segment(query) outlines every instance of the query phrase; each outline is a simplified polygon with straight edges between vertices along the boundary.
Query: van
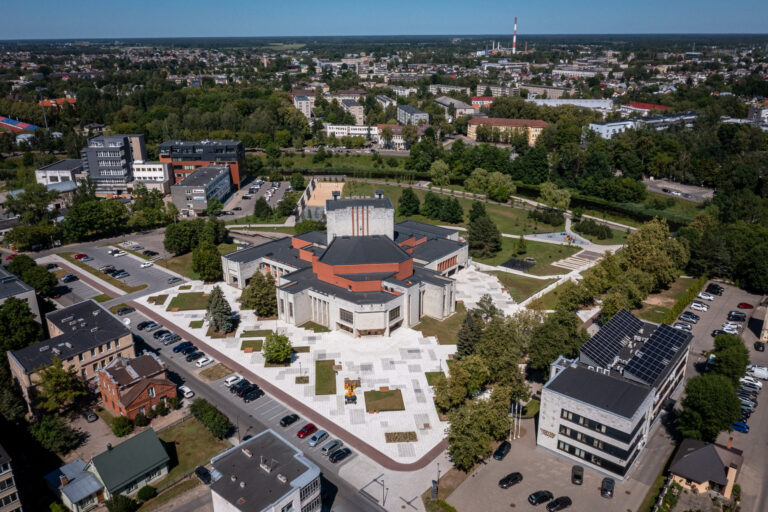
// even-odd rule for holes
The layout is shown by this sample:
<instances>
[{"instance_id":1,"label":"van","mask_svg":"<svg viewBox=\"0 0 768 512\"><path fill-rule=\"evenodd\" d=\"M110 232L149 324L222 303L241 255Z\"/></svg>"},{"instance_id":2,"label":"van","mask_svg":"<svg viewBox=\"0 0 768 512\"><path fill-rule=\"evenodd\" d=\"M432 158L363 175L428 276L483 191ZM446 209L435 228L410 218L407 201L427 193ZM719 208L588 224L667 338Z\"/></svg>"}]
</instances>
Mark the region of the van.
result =
<instances>
[{"instance_id":1,"label":"van","mask_svg":"<svg viewBox=\"0 0 768 512\"><path fill-rule=\"evenodd\" d=\"M768 379L768 369L757 367L759 368L755 368L749 369L747 373L748 375L758 379L764 380Z\"/></svg>"}]
</instances>

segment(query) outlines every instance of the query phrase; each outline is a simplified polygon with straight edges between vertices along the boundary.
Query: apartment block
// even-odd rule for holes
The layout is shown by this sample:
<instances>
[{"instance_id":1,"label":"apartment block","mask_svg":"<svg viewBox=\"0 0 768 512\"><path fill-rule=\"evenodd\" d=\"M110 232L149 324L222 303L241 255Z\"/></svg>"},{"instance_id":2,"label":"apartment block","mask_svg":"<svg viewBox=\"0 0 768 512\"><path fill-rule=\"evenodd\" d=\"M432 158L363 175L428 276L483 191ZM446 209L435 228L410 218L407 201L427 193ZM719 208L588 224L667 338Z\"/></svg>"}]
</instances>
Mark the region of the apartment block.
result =
<instances>
[{"instance_id":1,"label":"apartment block","mask_svg":"<svg viewBox=\"0 0 768 512\"><path fill-rule=\"evenodd\" d=\"M23 512L22 505L17 488L15 475L13 470L12 461L9 455L4 448L0 445L0 512Z\"/></svg>"},{"instance_id":2,"label":"apartment block","mask_svg":"<svg viewBox=\"0 0 768 512\"><path fill-rule=\"evenodd\" d=\"M502 134L527 132L528 142L530 146L534 146L537 138L548 124L547 122L539 120L496 118L474 118L469 120L468 127L468 137L472 140L489 140L493 137L483 136L481 127L486 127L490 130L489 134L496 132Z\"/></svg>"},{"instance_id":3,"label":"apartment block","mask_svg":"<svg viewBox=\"0 0 768 512\"><path fill-rule=\"evenodd\" d=\"M428 86L428 91L432 94L436 95L441 94L446 94L450 92L456 92L471 95L471 89L468 87L440 84L432 84Z\"/></svg>"},{"instance_id":4,"label":"apartment block","mask_svg":"<svg viewBox=\"0 0 768 512\"><path fill-rule=\"evenodd\" d=\"M100 195L117 196L130 193L132 188L130 184L132 180L132 166L135 161L143 161L147 159L144 137L141 133L124 135L98 136L88 140L88 146L82 149L81 154L83 169L96 184L96 193Z\"/></svg>"},{"instance_id":5,"label":"apartment block","mask_svg":"<svg viewBox=\"0 0 768 512\"><path fill-rule=\"evenodd\" d=\"M312 111L312 103L309 97L305 95L295 95L293 100L295 108L298 110L309 120L311 119Z\"/></svg>"},{"instance_id":6,"label":"apartment block","mask_svg":"<svg viewBox=\"0 0 768 512\"><path fill-rule=\"evenodd\" d=\"M226 196L231 192L230 170L228 165L218 165L198 168L192 173L188 175L181 181L171 186L171 196L174 204L183 216L190 217L201 215L207 209L210 200L216 198L223 204Z\"/></svg>"},{"instance_id":7,"label":"apartment block","mask_svg":"<svg viewBox=\"0 0 768 512\"><path fill-rule=\"evenodd\" d=\"M364 107L358 101L350 99L342 99L340 102L342 109L346 112L350 113L355 119L355 124L359 126L364 124Z\"/></svg>"},{"instance_id":8,"label":"apartment block","mask_svg":"<svg viewBox=\"0 0 768 512\"><path fill-rule=\"evenodd\" d=\"M399 105L397 111L397 118L398 122L404 125L418 125L422 123L427 124L429 123L429 115L426 113L410 105Z\"/></svg>"},{"instance_id":9,"label":"apartment block","mask_svg":"<svg viewBox=\"0 0 768 512\"><path fill-rule=\"evenodd\" d=\"M37 183L44 185L69 181L76 181L84 176L83 171L83 163L81 159L65 159L48 165L35 170L35 178Z\"/></svg>"},{"instance_id":10,"label":"apartment block","mask_svg":"<svg viewBox=\"0 0 768 512\"><path fill-rule=\"evenodd\" d=\"M159 161L170 163L173 183L178 183L196 170L197 168L225 164L229 166L231 183L238 189L240 188L241 172L245 164L245 152L242 142L231 140L175 141L162 142L158 147Z\"/></svg>"},{"instance_id":11,"label":"apartment block","mask_svg":"<svg viewBox=\"0 0 768 512\"><path fill-rule=\"evenodd\" d=\"M166 162L148 162L138 161L133 163L133 171L134 185L137 183L142 183L146 186L148 190L159 190L165 195L170 194L171 172L171 164Z\"/></svg>"}]
</instances>

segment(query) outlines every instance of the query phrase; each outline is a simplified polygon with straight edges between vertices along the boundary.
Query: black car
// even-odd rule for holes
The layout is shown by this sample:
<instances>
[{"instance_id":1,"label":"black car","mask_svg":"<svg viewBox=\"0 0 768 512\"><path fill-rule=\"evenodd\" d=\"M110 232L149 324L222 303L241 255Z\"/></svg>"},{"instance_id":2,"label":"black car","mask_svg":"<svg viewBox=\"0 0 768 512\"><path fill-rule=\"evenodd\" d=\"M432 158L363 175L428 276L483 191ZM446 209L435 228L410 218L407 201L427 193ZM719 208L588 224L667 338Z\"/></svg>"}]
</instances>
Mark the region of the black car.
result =
<instances>
[{"instance_id":1,"label":"black car","mask_svg":"<svg viewBox=\"0 0 768 512\"><path fill-rule=\"evenodd\" d=\"M238 393L240 390L245 388L251 386L251 384L247 379L243 379L238 382L229 388L230 392L234 394Z\"/></svg>"},{"instance_id":2,"label":"black car","mask_svg":"<svg viewBox=\"0 0 768 512\"><path fill-rule=\"evenodd\" d=\"M348 448L342 448L329 455L329 459L331 463L335 463L339 462L347 457L351 454L351 450Z\"/></svg>"},{"instance_id":3,"label":"black car","mask_svg":"<svg viewBox=\"0 0 768 512\"><path fill-rule=\"evenodd\" d=\"M503 460L506 455L508 454L511 449L511 445L508 441L504 441L498 447L493 454L493 458L499 461Z\"/></svg>"},{"instance_id":4,"label":"black car","mask_svg":"<svg viewBox=\"0 0 768 512\"><path fill-rule=\"evenodd\" d=\"M233 211L242 211L242 208L238 206L239 207L235 207L234 206Z\"/></svg>"},{"instance_id":5,"label":"black car","mask_svg":"<svg viewBox=\"0 0 768 512\"><path fill-rule=\"evenodd\" d=\"M180 350L181 354L185 356L198 350L197 349L194 345L187 345Z\"/></svg>"},{"instance_id":6,"label":"black car","mask_svg":"<svg viewBox=\"0 0 768 512\"><path fill-rule=\"evenodd\" d=\"M571 473L571 482L576 485L582 485L583 483L584 467L577 465L573 465Z\"/></svg>"},{"instance_id":7,"label":"black car","mask_svg":"<svg viewBox=\"0 0 768 512\"><path fill-rule=\"evenodd\" d=\"M148 257L153 257L158 255L158 253L154 251L150 250L145 250L141 252L143 253L142 254Z\"/></svg>"},{"instance_id":8,"label":"black car","mask_svg":"<svg viewBox=\"0 0 768 512\"><path fill-rule=\"evenodd\" d=\"M45 270L52 270L57 269L59 268L57 264L53 263L48 263L45 268L47 269Z\"/></svg>"},{"instance_id":9,"label":"black car","mask_svg":"<svg viewBox=\"0 0 768 512\"><path fill-rule=\"evenodd\" d=\"M263 395L263 391L257 386L242 397L244 402L248 403L259 398Z\"/></svg>"},{"instance_id":10,"label":"black car","mask_svg":"<svg viewBox=\"0 0 768 512\"><path fill-rule=\"evenodd\" d=\"M299 417L299 416L295 414L291 414L282 418L279 423L281 427L286 427L298 421Z\"/></svg>"},{"instance_id":11,"label":"black car","mask_svg":"<svg viewBox=\"0 0 768 512\"><path fill-rule=\"evenodd\" d=\"M198 466L195 470L195 475L200 479L203 484L209 484L211 481L211 475L208 469L202 466Z\"/></svg>"},{"instance_id":12,"label":"black car","mask_svg":"<svg viewBox=\"0 0 768 512\"><path fill-rule=\"evenodd\" d=\"M600 491L602 497L610 499L614 496L615 481L611 478L606 477L602 481Z\"/></svg>"},{"instance_id":13,"label":"black car","mask_svg":"<svg viewBox=\"0 0 768 512\"><path fill-rule=\"evenodd\" d=\"M172 348L173 353L178 353L189 347L193 346L191 342L189 341L185 341L181 343Z\"/></svg>"},{"instance_id":14,"label":"black car","mask_svg":"<svg viewBox=\"0 0 768 512\"><path fill-rule=\"evenodd\" d=\"M242 387L234 394L239 398L243 398L244 396L252 391L259 389L258 385L252 384L248 384L250 385Z\"/></svg>"},{"instance_id":15,"label":"black car","mask_svg":"<svg viewBox=\"0 0 768 512\"><path fill-rule=\"evenodd\" d=\"M721 335L725 335L729 334L725 331L721 329L717 329L712 331L711 335L714 337Z\"/></svg>"},{"instance_id":16,"label":"black car","mask_svg":"<svg viewBox=\"0 0 768 512\"><path fill-rule=\"evenodd\" d=\"M175 284L173 283L181 282L182 280L181 278L177 277L174 276L174 277L169 278L167 281L168 284Z\"/></svg>"},{"instance_id":17,"label":"black car","mask_svg":"<svg viewBox=\"0 0 768 512\"><path fill-rule=\"evenodd\" d=\"M194 352L186 356L186 361L188 362L192 362L197 360L203 357L205 353L201 352Z\"/></svg>"},{"instance_id":18,"label":"black car","mask_svg":"<svg viewBox=\"0 0 768 512\"><path fill-rule=\"evenodd\" d=\"M136 326L139 331L140 329L140 331L144 329L148 326L154 322L148 321L142 321Z\"/></svg>"},{"instance_id":19,"label":"black car","mask_svg":"<svg viewBox=\"0 0 768 512\"><path fill-rule=\"evenodd\" d=\"M61 280L63 283L67 283L78 280L78 277L73 274L67 274L61 278Z\"/></svg>"},{"instance_id":20,"label":"black car","mask_svg":"<svg viewBox=\"0 0 768 512\"><path fill-rule=\"evenodd\" d=\"M501 479L498 483L499 487L503 489L506 489L523 481L523 477L520 472L515 472L507 475Z\"/></svg>"},{"instance_id":21,"label":"black car","mask_svg":"<svg viewBox=\"0 0 768 512\"><path fill-rule=\"evenodd\" d=\"M706 291L708 293L720 296L722 295L724 289L720 286L715 284L711 284L707 286Z\"/></svg>"},{"instance_id":22,"label":"black car","mask_svg":"<svg viewBox=\"0 0 768 512\"><path fill-rule=\"evenodd\" d=\"M742 322L746 320L746 314L740 311L730 311L727 318L730 321Z\"/></svg>"},{"instance_id":23,"label":"black car","mask_svg":"<svg viewBox=\"0 0 768 512\"><path fill-rule=\"evenodd\" d=\"M572 505L572 501L568 496L563 496L557 498L548 504L546 508L547 512L555 512L564 510Z\"/></svg>"},{"instance_id":24,"label":"black car","mask_svg":"<svg viewBox=\"0 0 768 512\"><path fill-rule=\"evenodd\" d=\"M135 312L135 308L131 307L124 307L117 310L117 316L121 316Z\"/></svg>"},{"instance_id":25,"label":"black car","mask_svg":"<svg viewBox=\"0 0 768 512\"><path fill-rule=\"evenodd\" d=\"M529 495L528 499L529 503L535 506L545 503L553 499L553 496L551 492L547 490L539 490Z\"/></svg>"},{"instance_id":26,"label":"black car","mask_svg":"<svg viewBox=\"0 0 768 512\"><path fill-rule=\"evenodd\" d=\"M764 342L758 341L757 340L754 344L754 347L756 351L764 352L765 350L765 346Z\"/></svg>"},{"instance_id":27,"label":"black car","mask_svg":"<svg viewBox=\"0 0 768 512\"><path fill-rule=\"evenodd\" d=\"M171 334L171 331L164 329L162 329L157 331L153 334L153 338L157 340L158 339L166 335L167 334Z\"/></svg>"}]
</instances>

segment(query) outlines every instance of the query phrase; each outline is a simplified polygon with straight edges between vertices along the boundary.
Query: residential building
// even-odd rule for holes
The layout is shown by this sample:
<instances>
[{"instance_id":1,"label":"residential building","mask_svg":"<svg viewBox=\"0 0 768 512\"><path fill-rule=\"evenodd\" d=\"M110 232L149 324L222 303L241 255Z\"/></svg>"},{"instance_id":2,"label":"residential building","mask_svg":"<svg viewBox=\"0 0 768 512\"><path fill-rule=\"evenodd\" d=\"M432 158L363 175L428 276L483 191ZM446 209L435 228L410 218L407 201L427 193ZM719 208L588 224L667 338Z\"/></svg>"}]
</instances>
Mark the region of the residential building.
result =
<instances>
[{"instance_id":1,"label":"residential building","mask_svg":"<svg viewBox=\"0 0 768 512\"><path fill-rule=\"evenodd\" d=\"M354 117L356 125L360 126L364 124L364 108L362 104L355 100L351 99L343 99L339 102L341 106L344 111L350 113Z\"/></svg>"},{"instance_id":2,"label":"residential building","mask_svg":"<svg viewBox=\"0 0 768 512\"><path fill-rule=\"evenodd\" d=\"M325 124L324 129L326 137L334 136L338 139L345 137L362 137L369 141L378 142L378 131L376 126L338 125Z\"/></svg>"},{"instance_id":3,"label":"residential building","mask_svg":"<svg viewBox=\"0 0 768 512\"><path fill-rule=\"evenodd\" d=\"M691 439L684 439L678 448L670 463L669 471L672 481L680 485L686 492L699 493L715 493L726 499L731 498L734 485L739 472L744 464L743 452L732 447L732 437L727 446Z\"/></svg>"},{"instance_id":4,"label":"residential building","mask_svg":"<svg viewBox=\"0 0 768 512\"><path fill-rule=\"evenodd\" d=\"M104 487L104 494L106 499L118 494L133 496L143 487L158 481L168 474L170 459L162 443L153 429L149 428L115 446L107 445L107 450L94 457L88 465L87 470L93 472Z\"/></svg>"},{"instance_id":5,"label":"residential building","mask_svg":"<svg viewBox=\"0 0 768 512\"><path fill-rule=\"evenodd\" d=\"M418 89L414 87L402 86L398 86L390 85L389 88L398 96L407 97L418 92Z\"/></svg>"},{"instance_id":6,"label":"residential building","mask_svg":"<svg viewBox=\"0 0 768 512\"><path fill-rule=\"evenodd\" d=\"M54 358L61 360L65 368L74 368L76 374L85 380L97 377L99 370L118 357L135 358L135 351L131 331L100 304L90 299L46 314L46 322L51 338L7 354L12 376L16 379L31 412L36 397L33 389L40 381L39 371L52 363Z\"/></svg>"},{"instance_id":7,"label":"residential building","mask_svg":"<svg viewBox=\"0 0 768 512\"><path fill-rule=\"evenodd\" d=\"M577 78L592 78L599 74L607 76L610 70L606 68L589 68L569 66L557 66L550 72L554 77Z\"/></svg>"},{"instance_id":8,"label":"residential building","mask_svg":"<svg viewBox=\"0 0 768 512\"><path fill-rule=\"evenodd\" d=\"M277 279L278 318L288 323L299 326L311 320L332 330L343 330L355 336L385 335L402 326L414 326L424 315L442 320L455 312L455 281L449 277L468 263L467 243L460 241L456 231L415 222L394 223L394 209L390 201L377 191L377 197L340 199L337 192L326 204L327 232L310 232L238 251L222 256L222 264L226 283L244 288L255 272L270 273Z\"/></svg>"},{"instance_id":9,"label":"residential building","mask_svg":"<svg viewBox=\"0 0 768 512\"><path fill-rule=\"evenodd\" d=\"M454 119L461 116L471 116L475 114L475 109L470 105L466 103L447 96L442 96L435 99L435 102L445 110L448 122L453 122ZM450 109L454 109L454 115L450 114Z\"/></svg>"},{"instance_id":10,"label":"residential building","mask_svg":"<svg viewBox=\"0 0 768 512\"><path fill-rule=\"evenodd\" d=\"M626 120L622 121L618 121L602 123L589 123L588 129L594 131L604 139L610 139L615 135L623 132L627 130L636 128L636 123L632 120Z\"/></svg>"},{"instance_id":11,"label":"residential building","mask_svg":"<svg viewBox=\"0 0 768 512\"><path fill-rule=\"evenodd\" d=\"M166 162L152 161L145 162L143 161L138 161L133 163L133 169L134 187L136 183L142 183L146 186L148 190L159 190L165 195L170 194L171 174L171 164Z\"/></svg>"},{"instance_id":12,"label":"residential building","mask_svg":"<svg viewBox=\"0 0 768 512\"><path fill-rule=\"evenodd\" d=\"M529 98L525 100L540 106L558 107L567 105L585 109L594 110L601 113L604 117L609 113L614 111L615 105L613 101L609 99L565 99L561 98L557 99L539 98Z\"/></svg>"},{"instance_id":13,"label":"residential building","mask_svg":"<svg viewBox=\"0 0 768 512\"><path fill-rule=\"evenodd\" d=\"M488 107L492 104L495 99L495 96L476 96L472 98L472 106L474 110L478 111L484 107Z\"/></svg>"},{"instance_id":14,"label":"residential building","mask_svg":"<svg viewBox=\"0 0 768 512\"><path fill-rule=\"evenodd\" d=\"M9 298L14 297L27 302L30 310L35 316L37 321L41 322L40 312L35 290L26 283L13 274L7 271L5 267L0 266L0 306Z\"/></svg>"},{"instance_id":15,"label":"residential building","mask_svg":"<svg viewBox=\"0 0 768 512\"><path fill-rule=\"evenodd\" d=\"M397 121L404 125L410 125L429 124L429 115L426 113L410 105L399 105L397 109Z\"/></svg>"},{"instance_id":16,"label":"residential building","mask_svg":"<svg viewBox=\"0 0 768 512\"><path fill-rule=\"evenodd\" d=\"M559 87L536 84L521 84L519 88L527 90L529 95L534 95L537 97L542 97L552 99L558 99L567 94L573 94L574 89L570 88Z\"/></svg>"},{"instance_id":17,"label":"residential building","mask_svg":"<svg viewBox=\"0 0 768 512\"><path fill-rule=\"evenodd\" d=\"M295 95L293 99L294 107L302 113L307 119L307 120L311 120L312 112L312 103L309 97L305 95Z\"/></svg>"},{"instance_id":18,"label":"residential building","mask_svg":"<svg viewBox=\"0 0 768 512\"><path fill-rule=\"evenodd\" d=\"M56 213L53 211L67 207L71 204L78 189L78 185L76 181L61 181L57 183L50 183L45 186L48 191L55 191L58 195L48 206L49 211ZM25 189L16 189L10 191L9 194L15 198L24 193Z\"/></svg>"},{"instance_id":19,"label":"residential building","mask_svg":"<svg viewBox=\"0 0 768 512\"><path fill-rule=\"evenodd\" d=\"M664 105L638 102L632 102L621 106L621 113L624 115L639 114L643 116L649 115L652 111L658 111L663 112L668 110L671 108Z\"/></svg>"},{"instance_id":20,"label":"residential building","mask_svg":"<svg viewBox=\"0 0 768 512\"><path fill-rule=\"evenodd\" d=\"M363 89L351 89L347 90L342 90L334 91L330 96L331 99L336 99L340 103L344 100L349 100L358 101L362 97L366 96L366 91Z\"/></svg>"},{"instance_id":21,"label":"residential building","mask_svg":"<svg viewBox=\"0 0 768 512\"><path fill-rule=\"evenodd\" d=\"M94 508L105 501L103 484L94 473L88 470L88 464L81 459L77 458L45 476L45 480L49 489L64 505L67 509L73 512L85 512Z\"/></svg>"},{"instance_id":22,"label":"residential building","mask_svg":"<svg viewBox=\"0 0 768 512\"><path fill-rule=\"evenodd\" d=\"M659 131L667 129L671 126L676 125L682 126L685 128L692 128L698 117L697 112L689 112L685 113L664 115L658 114L642 117L633 117L625 120L605 123L590 123L588 129L596 131L603 139L610 139L615 135L623 132L629 129L652 129Z\"/></svg>"},{"instance_id":23,"label":"residential building","mask_svg":"<svg viewBox=\"0 0 768 512\"><path fill-rule=\"evenodd\" d=\"M6 450L0 444L0 512L23 512L21 500L17 489L16 478L12 464L12 460ZM10 439L4 439L4 441L10 441Z\"/></svg>"},{"instance_id":24,"label":"residential building","mask_svg":"<svg viewBox=\"0 0 768 512\"><path fill-rule=\"evenodd\" d=\"M624 480L639 459L652 433L652 428L664 409L670 396L684 381L691 334L671 327L642 321L622 309L582 346L577 359L569 360L561 357L551 365L550 377L542 390L537 439L538 446L594 470Z\"/></svg>"},{"instance_id":25,"label":"residential building","mask_svg":"<svg viewBox=\"0 0 768 512\"><path fill-rule=\"evenodd\" d=\"M384 148L389 148L403 150L408 148L408 144L402 136L403 125L378 124L377 129L378 145ZM420 141L429 124L424 123L421 124L416 126L416 142ZM392 135L392 140L386 141L384 137L384 130L388 128Z\"/></svg>"},{"instance_id":26,"label":"residential building","mask_svg":"<svg viewBox=\"0 0 768 512\"><path fill-rule=\"evenodd\" d=\"M390 96L380 95L376 95L375 100L385 109L391 105L396 105L397 103L395 99L388 97Z\"/></svg>"},{"instance_id":27,"label":"residential building","mask_svg":"<svg viewBox=\"0 0 768 512\"><path fill-rule=\"evenodd\" d=\"M168 162L172 164L173 183L178 183L200 167L224 165L229 165L231 183L238 189L240 188L241 174L245 164L245 151L243 145L240 141L226 140L205 140L201 141L169 141L161 143L158 147L159 158L160 162Z\"/></svg>"},{"instance_id":28,"label":"residential building","mask_svg":"<svg viewBox=\"0 0 768 512\"><path fill-rule=\"evenodd\" d=\"M84 177L83 172L83 163L81 159L65 159L48 165L36 170L35 171L35 178L37 183L45 185L67 181L77 182L80 178Z\"/></svg>"},{"instance_id":29,"label":"residential building","mask_svg":"<svg viewBox=\"0 0 768 512\"><path fill-rule=\"evenodd\" d=\"M100 136L94 137L88 140L88 146L82 149L81 154L83 169L96 184L96 193L100 195L117 196L130 193L130 185L132 181L132 166L135 161L145 161L147 157L143 134L120 134L122 135Z\"/></svg>"},{"instance_id":30,"label":"residential building","mask_svg":"<svg viewBox=\"0 0 768 512\"><path fill-rule=\"evenodd\" d=\"M537 138L548 124L547 122L539 120L496 118L485 118L482 117L470 119L468 125L468 138L472 140L478 140L478 127L483 126L488 126L494 131L498 130L500 134L518 133L527 132L529 146L534 146Z\"/></svg>"},{"instance_id":31,"label":"residential building","mask_svg":"<svg viewBox=\"0 0 768 512\"><path fill-rule=\"evenodd\" d=\"M519 88L504 85L482 84L478 84L476 88L476 92L478 96L485 96L489 89L490 91L490 96L494 97L511 96L519 96Z\"/></svg>"},{"instance_id":32,"label":"residential building","mask_svg":"<svg viewBox=\"0 0 768 512\"><path fill-rule=\"evenodd\" d=\"M275 512L315 512L321 510L321 472L319 467L305 457L303 453L274 431L268 429L229 449L211 459L213 481L210 486L214 512L248 512L252 511Z\"/></svg>"},{"instance_id":33,"label":"residential building","mask_svg":"<svg viewBox=\"0 0 768 512\"><path fill-rule=\"evenodd\" d=\"M428 86L428 90L430 93L435 95L440 94L446 94L450 92L455 92L470 95L472 90L468 87L440 84L432 84Z\"/></svg>"},{"instance_id":34,"label":"residential building","mask_svg":"<svg viewBox=\"0 0 768 512\"><path fill-rule=\"evenodd\" d=\"M230 172L229 165L212 165L204 167L200 167L177 183L171 186L171 197L174 204L182 215L188 217L201 215L208 207L209 201L215 198L223 204L227 195L231 192Z\"/></svg>"},{"instance_id":35,"label":"residential building","mask_svg":"<svg viewBox=\"0 0 768 512\"><path fill-rule=\"evenodd\" d=\"M169 380L166 365L155 354L149 353L133 359L122 357L116 358L103 369L98 372L98 385L103 405L116 416L126 416L133 421L138 413L146 415L161 403L168 405L168 400L177 396L176 385Z\"/></svg>"}]
</instances>

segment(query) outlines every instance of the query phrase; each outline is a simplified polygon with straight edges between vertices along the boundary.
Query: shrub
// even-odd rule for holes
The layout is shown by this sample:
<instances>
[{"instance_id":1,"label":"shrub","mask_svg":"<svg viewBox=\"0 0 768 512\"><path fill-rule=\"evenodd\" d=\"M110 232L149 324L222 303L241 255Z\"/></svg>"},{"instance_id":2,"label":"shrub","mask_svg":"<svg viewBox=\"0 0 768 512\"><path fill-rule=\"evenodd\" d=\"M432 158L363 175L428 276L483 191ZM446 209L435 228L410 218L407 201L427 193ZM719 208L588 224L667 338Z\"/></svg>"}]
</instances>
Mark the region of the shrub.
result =
<instances>
[{"instance_id":1,"label":"shrub","mask_svg":"<svg viewBox=\"0 0 768 512\"><path fill-rule=\"evenodd\" d=\"M553 226L558 226L564 223L564 217L562 213L554 210L533 210L529 212L529 217L537 221Z\"/></svg>"},{"instance_id":2,"label":"shrub","mask_svg":"<svg viewBox=\"0 0 768 512\"><path fill-rule=\"evenodd\" d=\"M155 497L158 494L155 488L149 485L146 485L138 491L137 496L138 500L144 502Z\"/></svg>"},{"instance_id":3,"label":"shrub","mask_svg":"<svg viewBox=\"0 0 768 512\"><path fill-rule=\"evenodd\" d=\"M168 404L171 409L176 410L180 409L181 407L181 402L178 397L173 397L168 400Z\"/></svg>"},{"instance_id":4,"label":"shrub","mask_svg":"<svg viewBox=\"0 0 768 512\"><path fill-rule=\"evenodd\" d=\"M137 507L137 503L132 499L122 494L116 494L106 501L105 504L109 512L131 512L135 511Z\"/></svg>"},{"instance_id":5,"label":"shrub","mask_svg":"<svg viewBox=\"0 0 768 512\"><path fill-rule=\"evenodd\" d=\"M123 437L129 434L133 431L134 426L130 419L123 416L121 416L114 419L112 423L111 429L114 435L118 437Z\"/></svg>"},{"instance_id":6,"label":"shrub","mask_svg":"<svg viewBox=\"0 0 768 512\"><path fill-rule=\"evenodd\" d=\"M231 429L232 426L228 419L223 415L209 402L203 399L196 399L192 404L190 410L193 416L197 419L215 436L220 439L225 438Z\"/></svg>"},{"instance_id":7,"label":"shrub","mask_svg":"<svg viewBox=\"0 0 768 512\"><path fill-rule=\"evenodd\" d=\"M138 427L142 427L147 425L149 424L149 420L146 415L142 413L139 413L135 416L134 421L134 425Z\"/></svg>"},{"instance_id":8,"label":"shrub","mask_svg":"<svg viewBox=\"0 0 768 512\"><path fill-rule=\"evenodd\" d=\"M169 412L169 410L165 403L161 401L160 403L155 406L155 414L161 416L166 416Z\"/></svg>"},{"instance_id":9,"label":"shrub","mask_svg":"<svg viewBox=\"0 0 768 512\"><path fill-rule=\"evenodd\" d=\"M600 240L611 239L613 238L613 232L608 226L596 223L593 219L587 219L573 225L573 229L578 233L594 236Z\"/></svg>"}]
</instances>

